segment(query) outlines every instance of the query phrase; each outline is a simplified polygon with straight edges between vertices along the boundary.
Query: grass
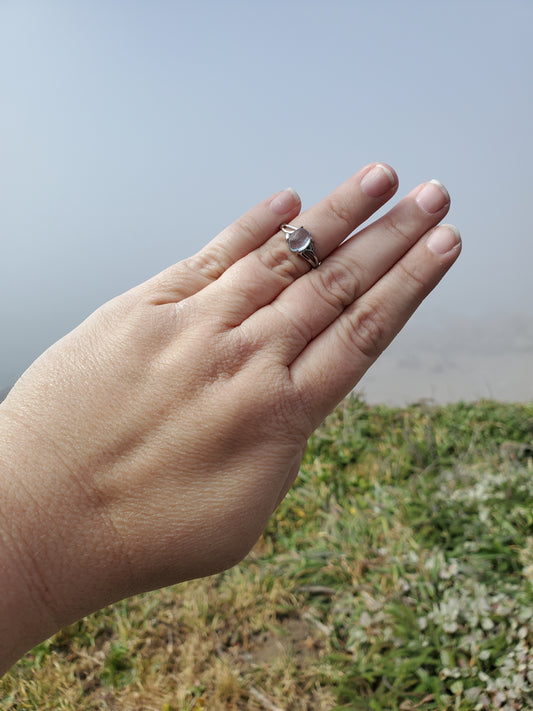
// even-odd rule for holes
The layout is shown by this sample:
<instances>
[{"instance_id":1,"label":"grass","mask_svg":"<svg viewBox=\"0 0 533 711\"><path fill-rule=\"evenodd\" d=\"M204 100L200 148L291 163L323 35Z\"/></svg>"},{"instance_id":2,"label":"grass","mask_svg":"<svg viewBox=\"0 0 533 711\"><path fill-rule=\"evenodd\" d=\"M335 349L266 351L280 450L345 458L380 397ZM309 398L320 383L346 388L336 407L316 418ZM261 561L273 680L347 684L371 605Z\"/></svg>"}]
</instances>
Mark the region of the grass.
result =
<instances>
[{"instance_id":1,"label":"grass","mask_svg":"<svg viewBox=\"0 0 533 711\"><path fill-rule=\"evenodd\" d=\"M268 530L244 563L220 575L129 599L69 627L25 656L0 683L0 709L119 709L123 711L186 711L234 709L322 711L328 709L438 710L533 709L533 405L516 405L485 401L438 407L420 403L403 409L369 406L359 399L349 398L328 419L311 440L297 484L272 518Z\"/></svg>"}]
</instances>

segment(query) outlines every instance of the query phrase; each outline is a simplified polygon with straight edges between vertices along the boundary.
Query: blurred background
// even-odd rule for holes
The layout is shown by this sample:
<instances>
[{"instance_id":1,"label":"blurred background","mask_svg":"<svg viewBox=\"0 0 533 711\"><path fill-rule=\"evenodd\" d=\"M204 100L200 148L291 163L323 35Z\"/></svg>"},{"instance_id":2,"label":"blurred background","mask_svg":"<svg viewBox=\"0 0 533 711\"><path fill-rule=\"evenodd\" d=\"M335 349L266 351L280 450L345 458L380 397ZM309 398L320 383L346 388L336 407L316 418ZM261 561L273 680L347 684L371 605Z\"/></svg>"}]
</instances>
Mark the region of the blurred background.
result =
<instances>
[{"instance_id":1,"label":"blurred background","mask_svg":"<svg viewBox=\"0 0 533 711\"><path fill-rule=\"evenodd\" d=\"M193 252L252 205L289 184L299 192L306 208L366 163L377 160L392 164L400 176L398 199L421 181L438 177L453 195L449 221L459 225L464 240L463 256L358 388L370 402L401 404L428 397L439 402L487 397L509 400L533 400L533 322L531 317L533 246L531 223L533 71L532 0L449 0L445 2L329 0L190 2L175 0L93 2L2 0L0 7L0 235L1 241L0 392L7 390L33 359L103 302Z\"/></svg>"}]
</instances>

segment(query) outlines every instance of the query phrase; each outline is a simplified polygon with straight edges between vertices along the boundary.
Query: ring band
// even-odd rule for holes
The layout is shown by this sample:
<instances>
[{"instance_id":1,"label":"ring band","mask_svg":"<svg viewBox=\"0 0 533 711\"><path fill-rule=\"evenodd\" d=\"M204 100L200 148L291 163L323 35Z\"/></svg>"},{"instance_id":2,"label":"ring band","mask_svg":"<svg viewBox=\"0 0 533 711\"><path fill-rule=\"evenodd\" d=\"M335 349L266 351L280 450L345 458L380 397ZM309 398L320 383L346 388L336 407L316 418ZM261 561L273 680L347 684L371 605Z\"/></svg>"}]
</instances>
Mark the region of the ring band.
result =
<instances>
[{"instance_id":1,"label":"ring band","mask_svg":"<svg viewBox=\"0 0 533 711\"><path fill-rule=\"evenodd\" d=\"M299 255L309 264L312 269L316 268L321 264L314 250L314 244L310 233L303 227L297 227L287 224L282 224L280 228L285 235L288 246L290 251Z\"/></svg>"}]
</instances>

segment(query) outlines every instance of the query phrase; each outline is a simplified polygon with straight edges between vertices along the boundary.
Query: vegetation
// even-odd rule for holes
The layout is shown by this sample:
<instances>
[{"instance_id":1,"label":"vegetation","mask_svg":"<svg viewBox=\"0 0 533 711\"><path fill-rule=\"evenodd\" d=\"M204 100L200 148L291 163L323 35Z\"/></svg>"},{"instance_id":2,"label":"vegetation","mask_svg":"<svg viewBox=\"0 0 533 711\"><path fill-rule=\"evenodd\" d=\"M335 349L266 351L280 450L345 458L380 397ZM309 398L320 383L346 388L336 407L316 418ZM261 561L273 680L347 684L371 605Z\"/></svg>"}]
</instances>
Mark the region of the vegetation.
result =
<instances>
[{"instance_id":1,"label":"vegetation","mask_svg":"<svg viewBox=\"0 0 533 711\"><path fill-rule=\"evenodd\" d=\"M132 598L81 621L33 650L0 681L0 709L115 709L123 711L186 711L234 709L283 709L468 710L533 708L533 405L515 405L486 401L442 407L419 404L403 409L370 406L351 397L329 418L311 440L297 484L272 518L268 530L246 561L221 575Z\"/></svg>"}]
</instances>

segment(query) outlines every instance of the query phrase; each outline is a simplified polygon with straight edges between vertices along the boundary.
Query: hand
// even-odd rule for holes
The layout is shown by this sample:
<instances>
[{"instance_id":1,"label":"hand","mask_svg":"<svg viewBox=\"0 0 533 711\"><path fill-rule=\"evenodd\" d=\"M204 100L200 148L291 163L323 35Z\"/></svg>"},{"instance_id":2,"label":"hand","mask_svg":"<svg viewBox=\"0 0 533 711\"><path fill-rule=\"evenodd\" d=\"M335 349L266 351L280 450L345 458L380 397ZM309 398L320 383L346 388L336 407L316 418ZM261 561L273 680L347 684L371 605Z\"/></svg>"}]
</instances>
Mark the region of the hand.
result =
<instances>
[{"instance_id":1,"label":"hand","mask_svg":"<svg viewBox=\"0 0 533 711\"><path fill-rule=\"evenodd\" d=\"M238 562L250 550L296 477L308 437L331 409L350 391L456 259L461 249L457 230L448 226L435 227L449 209L449 195L436 181L419 186L381 218L344 241L397 191L397 179L392 169L376 164L366 167L322 201L299 216L299 198L286 190L252 209L198 253L103 306L32 365L0 408L0 482L5 514L0 526L4 565L14 594L4 604L4 629L16 626L15 635L27 648L64 625L100 607L131 594L219 571ZM313 271L299 255L290 253L279 224L303 225L312 234L321 265ZM10 651L11 659L22 652L18 647Z\"/></svg>"}]
</instances>

